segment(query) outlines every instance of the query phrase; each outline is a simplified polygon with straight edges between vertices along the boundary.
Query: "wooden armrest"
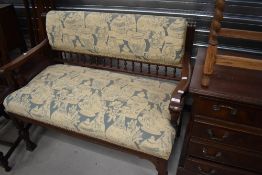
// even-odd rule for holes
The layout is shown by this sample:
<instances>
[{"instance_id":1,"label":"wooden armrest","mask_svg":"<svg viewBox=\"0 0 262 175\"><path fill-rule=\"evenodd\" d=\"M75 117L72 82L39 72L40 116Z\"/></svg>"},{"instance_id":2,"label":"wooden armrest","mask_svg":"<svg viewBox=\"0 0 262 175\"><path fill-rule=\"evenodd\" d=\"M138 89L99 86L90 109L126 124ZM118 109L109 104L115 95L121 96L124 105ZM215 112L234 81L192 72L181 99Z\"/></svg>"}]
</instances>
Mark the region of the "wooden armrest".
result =
<instances>
[{"instance_id":1,"label":"wooden armrest","mask_svg":"<svg viewBox=\"0 0 262 175\"><path fill-rule=\"evenodd\" d=\"M43 49L49 46L48 41L49 40L45 39L39 44L33 48L31 49L27 52L13 60L7 64L1 67L0 69L0 73L5 73L9 72L18 68L30 60L42 53Z\"/></svg>"},{"instance_id":2,"label":"wooden armrest","mask_svg":"<svg viewBox=\"0 0 262 175\"><path fill-rule=\"evenodd\" d=\"M183 108L184 102L184 98L185 94L187 91L189 87L191 76L191 70L190 57L189 55L185 55L185 57L183 60L183 64L181 80L180 81L175 89L172 94L171 99L169 106L169 110L173 112L181 112Z\"/></svg>"}]
</instances>

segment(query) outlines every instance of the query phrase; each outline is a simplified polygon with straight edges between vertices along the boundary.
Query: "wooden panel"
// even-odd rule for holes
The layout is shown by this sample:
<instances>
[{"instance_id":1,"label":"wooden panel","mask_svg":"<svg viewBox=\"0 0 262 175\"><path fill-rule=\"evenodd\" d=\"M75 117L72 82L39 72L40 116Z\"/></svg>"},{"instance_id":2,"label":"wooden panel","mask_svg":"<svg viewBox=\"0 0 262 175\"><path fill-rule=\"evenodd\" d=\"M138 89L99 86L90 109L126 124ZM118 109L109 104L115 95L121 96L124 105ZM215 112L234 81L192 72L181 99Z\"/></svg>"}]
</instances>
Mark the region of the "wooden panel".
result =
<instances>
[{"instance_id":1,"label":"wooden panel","mask_svg":"<svg viewBox=\"0 0 262 175\"><path fill-rule=\"evenodd\" d=\"M221 28L220 32L219 30L219 35L222 36L236 38L240 38L249 40L253 40L262 41L262 32L251 31L241 30L225 28Z\"/></svg>"},{"instance_id":2,"label":"wooden panel","mask_svg":"<svg viewBox=\"0 0 262 175\"><path fill-rule=\"evenodd\" d=\"M216 119L229 121L237 123L239 123L252 126L262 127L262 111L256 108L249 107L234 103L230 102L226 102L221 100L203 97L200 97L195 99L194 103L195 107L195 114L197 115L201 115L214 118Z\"/></svg>"},{"instance_id":3,"label":"wooden panel","mask_svg":"<svg viewBox=\"0 0 262 175\"><path fill-rule=\"evenodd\" d=\"M24 47L24 41L22 36L19 30L18 23L18 21L16 17L15 11L13 6L2 6L0 13L0 23L1 23L4 36L5 37L7 37L5 41L6 42L6 46L8 50L9 51L16 48L23 46ZM25 52L26 48L24 48L24 49Z\"/></svg>"},{"instance_id":4,"label":"wooden panel","mask_svg":"<svg viewBox=\"0 0 262 175\"><path fill-rule=\"evenodd\" d=\"M235 56L227 55L217 55L216 64L218 65L234 67L248 69L253 70L257 70L262 71L262 59L260 60L248 58Z\"/></svg>"},{"instance_id":5,"label":"wooden panel","mask_svg":"<svg viewBox=\"0 0 262 175\"><path fill-rule=\"evenodd\" d=\"M186 169L179 167L177 173L177 175L197 175L195 173Z\"/></svg>"},{"instance_id":6,"label":"wooden panel","mask_svg":"<svg viewBox=\"0 0 262 175\"><path fill-rule=\"evenodd\" d=\"M225 66L216 66L215 71L211 78L209 87L205 88L201 86L201 81L203 70L203 63L204 59L198 59L194 68L194 72L199 72L194 74L191 81L190 92L199 94L205 96L220 98L230 101L236 101L244 103L251 104L255 106L259 106L262 105L262 93L261 89L262 79L262 71L248 70L247 69L229 68ZM200 48L198 50L198 58L205 58L206 49ZM240 55L245 55L243 53ZM202 107L205 109L205 106ZM220 53L223 54L225 53Z\"/></svg>"},{"instance_id":7,"label":"wooden panel","mask_svg":"<svg viewBox=\"0 0 262 175\"><path fill-rule=\"evenodd\" d=\"M205 57L205 49L199 49L193 75L190 86L190 91L193 95L194 100L192 116L187 129L187 136L184 143L182 157L180 161L180 166L181 174L185 173L207 175L245 175L262 174L262 169L261 165L262 159L262 146L262 122L261 118L262 114L261 105L262 105L261 83L261 72L257 71L232 68L221 66L217 66L211 80L208 88L201 86L201 79L203 72L203 64Z\"/></svg>"},{"instance_id":8,"label":"wooden panel","mask_svg":"<svg viewBox=\"0 0 262 175\"><path fill-rule=\"evenodd\" d=\"M259 175L257 174L241 170L218 164L209 162L208 161L204 161L200 159L199 159L190 158L186 160L185 167L186 169L198 174L203 175Z\"/></svg>"},{"instance_id":9,"label":"wooden panel","mask_svg":"<svg viewBox=\"0 0 262 175\"><path fill-rule=\"evenodd\" d=\"M262 172L262 167L261 165L262 159L261 155L252 152L248 152L234 148L210 143L212 142L205 142L195 139L191 138L190 140L189 147L189 154L195 157L204 159L223 164L230 165L235 167L242 168L247 170L251 170L257 172Z\"/></svg>"},{"instance_id":10,"label":"wooden panel","mask_svg":"<svg viewBox=\"0 0 262 175\"><path fill-rule=\"evenodd\" d=\"M206 118L202 117L195 116L195 121L193 125L192 132L192 136L195 137L201 138L216 142L220 144L224 144L237 147L243 148L247 148L254 151L258 151L262 152L262 130L259 131L259 129L252 131L247 128L235 125L228 125L226 124L228 123L216 122L213 120L206 120ZM232 126L235 128L231 129L233 127Z\"/></svg>"}]
</instances>

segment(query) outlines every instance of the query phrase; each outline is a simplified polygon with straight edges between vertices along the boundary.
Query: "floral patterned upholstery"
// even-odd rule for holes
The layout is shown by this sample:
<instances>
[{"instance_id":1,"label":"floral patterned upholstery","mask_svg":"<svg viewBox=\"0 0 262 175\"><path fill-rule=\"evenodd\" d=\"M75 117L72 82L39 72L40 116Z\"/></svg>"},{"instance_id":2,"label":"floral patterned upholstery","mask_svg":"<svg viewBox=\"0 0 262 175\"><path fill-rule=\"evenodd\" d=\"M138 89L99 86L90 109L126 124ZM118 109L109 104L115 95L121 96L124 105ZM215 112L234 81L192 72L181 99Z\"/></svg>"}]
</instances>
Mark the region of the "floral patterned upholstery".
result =
<instances>
[{"instance_id":1,"label":"floral patterned upholstery","mask_svg":"<svg viewBox=\"0 0 262 175\"><path fill-rule=\"evenodd\" d=\"M77 66L63 65L54 65L48 67L33 79L29 84L6 97L4 104L7 111L53 125L103 140L165 159L169 158L175 136L175 131L170 122L171 117L168 108L172 92L176 86L174 81L154 79L145 77L94 69Z\"/></svg>"},{"instance_id":2,"label":"floral patterned upholstery","mask_svg":"<svg viewBox=\"0 0 262 175\"><path fill-rule=\"evenodd\" d=\"M186 19L179 17L146 15L138 14L102 13L104 12L73 11L51 11L47 14L46 23L46 28L49 42L53 49L88 54L113 57L146 62L157 64L172 65L181 66L181 59L184 54L184 49L187 25Z\"/></svg>"}]
</instances>

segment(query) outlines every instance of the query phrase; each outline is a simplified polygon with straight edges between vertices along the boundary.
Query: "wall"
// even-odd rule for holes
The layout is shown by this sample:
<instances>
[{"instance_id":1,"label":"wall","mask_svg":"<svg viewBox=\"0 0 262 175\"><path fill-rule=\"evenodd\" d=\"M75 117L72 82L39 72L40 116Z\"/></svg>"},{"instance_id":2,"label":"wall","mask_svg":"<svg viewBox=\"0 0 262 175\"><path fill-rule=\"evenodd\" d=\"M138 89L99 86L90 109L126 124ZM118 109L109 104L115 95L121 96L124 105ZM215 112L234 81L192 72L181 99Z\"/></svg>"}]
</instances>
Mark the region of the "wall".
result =
<instances>
[{"instance_id":1,"label":"wall","mask_svg":"<svg viewBox=\"0 0 262 175\"><path fill-rule=\"evenodd\" d=\"M56 0L56 2L58 9L75 9L79 10L83 9L94 10L111 11L138 12L160 14L158 15L165 14L177 16L182 16L195 21L197 26L195 41L194 45L204 47L207 45L207 41L210 22L213 14L214 0L76 0ZM262 31L262 0L227 0L226 5L224 19L222 26L226 27ZM262 55L262 44L257 42L248 42L241 40L220 38L219 40L221 49L232 50L236 50L256 54ZM26 34L27 32L26 23L22 0L0 0L0 3L12 3L15 5L20 21L21 27Z\"/></svg>"}]
</instances>

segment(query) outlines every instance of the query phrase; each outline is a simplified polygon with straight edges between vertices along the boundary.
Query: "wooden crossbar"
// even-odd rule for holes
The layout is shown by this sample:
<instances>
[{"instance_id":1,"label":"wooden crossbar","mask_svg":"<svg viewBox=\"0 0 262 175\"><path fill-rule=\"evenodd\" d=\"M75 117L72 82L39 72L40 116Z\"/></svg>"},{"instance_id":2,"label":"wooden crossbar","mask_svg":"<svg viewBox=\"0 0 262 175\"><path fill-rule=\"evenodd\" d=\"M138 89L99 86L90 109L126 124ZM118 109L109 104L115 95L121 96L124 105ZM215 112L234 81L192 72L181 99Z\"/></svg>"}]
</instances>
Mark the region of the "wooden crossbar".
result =
<instances>
[{"instance_id":1,"label":"wooden crossbar","mask_svg":"<svg viewBox=\"0 0 262 175\"><path fill-rule=\"evenodd\" d=\"M252 31L243 30L233 29L225 28L221 28L218 34L220 36L228 37L232 38L236 38L249 40L258 41L262 41L262 32Z\"/></svg>"},{"instance_id":2,"label":"wooden crossbar","mask_svg":"<svg viewBox=\"0 0 262 175\"><path fill-rule=\"evenodd\" d=\"M262 71L262 60L254 59L250 58L242 57L227 55L217 55L216 58L216 64L219 65L234 67L242 68L252 70L257 70Z\"/></svg>"}]
</instances>

